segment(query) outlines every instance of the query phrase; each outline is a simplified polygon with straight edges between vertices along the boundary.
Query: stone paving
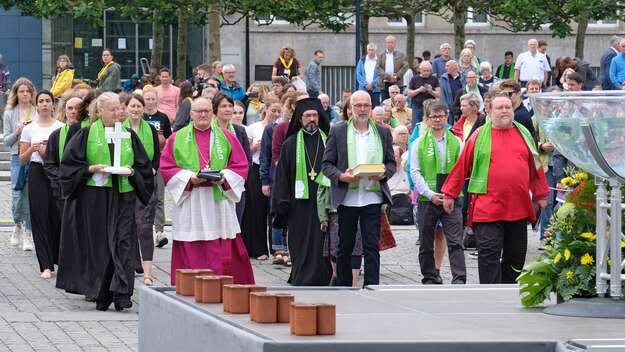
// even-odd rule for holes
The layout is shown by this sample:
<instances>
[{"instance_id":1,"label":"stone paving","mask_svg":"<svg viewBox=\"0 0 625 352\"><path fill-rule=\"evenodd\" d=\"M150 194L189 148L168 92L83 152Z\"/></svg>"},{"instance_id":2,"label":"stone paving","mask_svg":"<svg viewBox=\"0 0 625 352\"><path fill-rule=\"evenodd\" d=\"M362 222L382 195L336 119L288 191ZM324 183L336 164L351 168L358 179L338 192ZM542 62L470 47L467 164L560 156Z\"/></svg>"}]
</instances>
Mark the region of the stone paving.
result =
<instances>
[{"instance_id":1,"label":"stone paving","mask_svg":"<svg viewBox=\"0 0 625 352\"><path fill-rule=\"evenodd\" d=\"M9 246L9 237L13 227L0 227L0 352L13 351L137 351L138 294L134 296L134 307L122 313L112 311L100 312L95 310L95 304L86 302L82 296L69 294L55 288L53 279L48 281L40 279L35 252L24 252L19 248ZM413 226L398 226L392 228L399 246L381 253L381 284L418 284L421 278L417 257L418 247L416 243L417 233ZM285 285L290 269L252 260L257 283L267 285ZM156 248L154 255L155 266L154 271L155 285L169 285L171 245L161 249ZM0 182L0 218L10 218L10 185L6 182ZM466 255L468 283L477 283L477 261L469 257L467 250ZM534 232L530 230L528 259L537 256L538 239ZM451 279L447 258L444 259L441 275L447 284ZM136 286L142 285L142 277L137 277Z\"/></svg>"}]
</instances>

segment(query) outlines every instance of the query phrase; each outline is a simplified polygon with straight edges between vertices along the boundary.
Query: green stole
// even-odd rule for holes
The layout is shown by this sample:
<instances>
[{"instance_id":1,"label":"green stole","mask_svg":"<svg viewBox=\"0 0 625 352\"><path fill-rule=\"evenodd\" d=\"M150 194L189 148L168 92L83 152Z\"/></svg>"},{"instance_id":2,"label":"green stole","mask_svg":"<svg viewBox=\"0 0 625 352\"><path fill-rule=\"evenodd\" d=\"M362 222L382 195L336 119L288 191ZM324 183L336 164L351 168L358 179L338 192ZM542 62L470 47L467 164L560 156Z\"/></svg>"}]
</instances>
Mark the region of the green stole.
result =
<instances>
[{"instance_id":1,"label":"green stole","mask_svg":"<svg viewBox=\"0 0 625 352\"><path fill-rule=\"evenodd\" d=\"M105 136L105 130L101 119L96 120L89 129L87 140L87 161L89 165L103 165L112 166L110 152L107 140ZM131 167L134 163L134 152L132 148L132 139L121 139L121 166ZM126 193L134 190L128 179L128 176L118 175L119 187L119 193ZM100 187L112 187L112 182L111 175L108 175L106 183L101 186L96 185L95 180L91 176L87 181L87 186Z\"/></svg>"},{"instance_id":2,"label":"green stole","mask_svg":"<svg viewBox=\"0 0 625 352\"><path fill-rule=\"evenodd\" d=\"M191 123L176 132L173 148L174 158L178 167L182 169L190 170L196 172L200 172L199 150L195 135L193 123ZM218 172L226 168L231 152L231 146L229 141L222 129L215 124L211 122L210 149L210 169ZM225 199L222 189L217 185L213 185L213 196L215 200L221 200Z\"/></svg>"},{"instance_id":3,"label":"green stole","mask_svg":"<svg viewBox=\"0 0 625 352\"><path fill-rule=\"evenodd\" d=\"M472 171L468 187L469 193L483 194L487 194L488 177L491 155L492 133L492 121L487 121L480 129L475 141L474 152L474 157ZM542 167L538 157L539 155L532 136L528 130L522 125L513 120L513 126L517 128L521 134L531 153L534 159L535 165L538 171Z\"/></svg>"},{"instance_id":4,"label":"green stole","mask_svg":"<svg viewBox=\"0 0 625 352\"><path fill-rule=\"evenodd\" d=\"M137 134L143 145L145 149L147 155L150 161L154 158L154 142L152 132L150 127L148 123L142 119L140 121L139 128ZM129 130L131 129L130 118L126 118L124 122L123 121L123 126Z\"/></svg>"},{"instance_id":5,"label":"green stole","mask_svg":"<svg viewBox=\"0 0 625 352\"><path fill-rule=\"evenodd\" d=\"M91 125L91 123L88 117L86 118L82 121L80 123L81 128L83 128L87 127Z\"/></svg>"},{"instance_id":6,"label":"green stole","mask_svg":"<svg viewBox=\"0 0 625 352\"><path fill-rule=\"evenodd\" d=\"M425 133L420 139L418 153L420 171L424 178L430 189L436 192L437 174L449 174L456 162L460 154L460 142L447 128L444 135L445 141L445 153L444 168L441 169L439 160L440 159L437 140L430 128L427 128ZM429 201L427 197L421 195L420 199L424 201Z\"/></svg>"},{"instance_id":7,"label":"green stole","mask_svg":"<svg viewBox=\"0 0 625 352\"><path fill-rule=\"evenodd\" d=\"M60 129L59 138L59 163L62 159L62 158L67 138L68 131L70 126L68 124L64 124L64 126Z\"/></svg>"},{"instance_id":8,"label":"green stole","mask_svg":"<svg viewBox=\"0 0 625 352\"><path fill-rule=\"evenodd\" d=\"M372 119L368 120L371 135L368 140L367 159L366 164L379 164L383 163L383 150L381 138L378 130ZM358 164L357 159L357 154L355 140L355 136L356 132L354 127L352 118L348 120L347 133L348 168L353 170ZM380 186L379 181L374 181L368 189L367 187L367 191L372 192L380 192ZM358 188L359 182L354 182L349 184L349 189L353 190Z\"/></svg>"},{"instance_id":9,"label":"green stole","mask_svg":"<svg viewBox=\"0 0 625 352\"><path fill-rule=\"evenodd\" d=\"M296 170L294 190L295 190L295 199L309 199L309 192L308 177L306 161L306 153L304 141L304 133L302 129L296 134ZM321 186L330 187L330 181L321 171L317 176L314 181ZM324 146L326 145L326 136L324 132L320 130L317 131L321 134L322 141Z\"/></svg>"}]
</instances>

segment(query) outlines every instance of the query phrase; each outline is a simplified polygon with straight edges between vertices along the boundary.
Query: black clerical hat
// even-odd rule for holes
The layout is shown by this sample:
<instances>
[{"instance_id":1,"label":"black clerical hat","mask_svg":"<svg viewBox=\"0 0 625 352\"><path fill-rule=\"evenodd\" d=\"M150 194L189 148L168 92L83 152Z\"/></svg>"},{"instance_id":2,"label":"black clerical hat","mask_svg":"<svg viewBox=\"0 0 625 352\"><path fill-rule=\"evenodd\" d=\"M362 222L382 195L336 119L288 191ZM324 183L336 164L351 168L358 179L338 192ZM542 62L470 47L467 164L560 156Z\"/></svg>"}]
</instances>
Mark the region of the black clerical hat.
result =
<instances>
[{"instance_id":1,"label":"black clerical hat","mask_svg":"<svg viewBox=\"0 0 625 352\"><path fill-rule=\"evenodd\" d=\"M330 127L329 119L319 99L315 98L304 98L306 99L299 100L296 105L295 110L291 119L290 122L285 139L292 135L297 133L302 127L302 116L305 111L312 110L317 110L319 117L319 121L318 123L319 129L323 131L327 135L329 131Z\"/></svg>"}]
</instances>

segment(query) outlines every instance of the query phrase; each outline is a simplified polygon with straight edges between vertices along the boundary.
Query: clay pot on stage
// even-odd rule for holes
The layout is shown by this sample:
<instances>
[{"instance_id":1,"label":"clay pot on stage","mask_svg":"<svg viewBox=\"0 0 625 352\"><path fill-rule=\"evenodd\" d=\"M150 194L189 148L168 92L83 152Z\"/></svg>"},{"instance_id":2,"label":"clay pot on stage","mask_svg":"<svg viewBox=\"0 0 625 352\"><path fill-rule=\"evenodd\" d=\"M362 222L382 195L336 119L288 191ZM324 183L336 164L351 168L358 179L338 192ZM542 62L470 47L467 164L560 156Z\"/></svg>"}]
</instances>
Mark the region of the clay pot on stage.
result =
<instances>
[{"instance_id":1,"label":"clay pot on stage","mask_svg":"<svg viewBox=\"0 0 625 352\"><path fill-rule=\"evenodd\" d=\"M317 335L335 335L336 331L336 306L331 304L320 303L322 304L316 304L317 310Z\"/></svg>"},{"instance_id":2,"label":"clay pot on stage","mask_svg":"<svg viewBox=\"0 0 625 352\"><path fill-rule=\"evenodd\" d=\"M258 285L246 285L249 289L250 290L250 294L254 292L266 292L267 290L268 289L264 286ZM250 297L250 313L251 311L251 295Z\"/></svg>"},{"instance_id":3,"label":"clay pot on stage","mask_svg":"<svg viewBox=\"0 0 625 352\"><path fill-rule=\"evenodd\" d=\"M186 296L190 296L194 295L194 277L197 273L197 271L193 269L182 269L177 271L176 283L177 289L179 285L179 294Z\"/></svg>"},{"instance_id":4,"label":"clay pot on stage","mask_svg":"<svg viewBox=\"0 0 625 352\"><path fill-rule=\"evenodd\" d=\"M175 286L176 294L181 294L180 289L181 288L180 281L181 276L182 278L182 274L181 272L186 269L177 269L176 272L176 282Z\"/></svg>"},{"instance_id":5,"label":"clay pot on stage","mask_svg":"<svg viewBox=\"0 0 625 352\"><path fill-rule=\"evenodd\" d=\"M205 276L201 281L202 303L221 303L222 299L222 293L221 280L219 277L211 276Z\"/></svg>"},{"instance_id":6,"label":"clay pot on stage","mask_svg":"<svg viewBox=\"0 0 625 352\"><path fill-rule=\"evenodd\" d=\"M292 334L300 336L312 336L317 334L317 307L316 305L301 303L292 304L291 309L293 311L292 316L291 322Z\"/></svg>"},{"instance_id":7,"label":"clay pot on stage","mask_svg":"<svg viewBox=\"0 0 625 352\"><path fill-rule=\"evenodd\" d=\"M203 303L202 296L202 279L206 277L212 277L210 276L203 276L198 275L194 276L194 295L195 301L199 303Z\"/></svg>"},{"instance_id":8,"label":"clay pot on stage","mask_svg":"<svg viewBox=\"0 0 625 352\"><path fill-rule=\"evenodd\" d=\"M214 273L212 269L196 269L197 271L197 275L202 276L214 276Z\"/></svg>"},{"instance_id":9,"label":"clay pot on stage","mask_svg":"<svg viewBox=\"0 0 625 352\"><path fill-rule=\"evenodd\" d=\"M277 323L288 323L290 320L290 307L292 302L294 302L294 295L287 293L276 293L275 295L277 298Z\"/></svg>"},{"instance_id":10,"label":"clay pot on stage","mask_svg":"<svg viewBox=\"0 0 625 352\"><path fill-rule=\"evenodd\" d=\"M234 314L249 314L249 287L246 285L225 285L223 291L224 297L224 311Z\"/></svg>"},{"instance_id":11,"label":"clay pot on stage","mask_svg":"<svg viewBox=\"0 0 625 352\"><path fill-rule=\"evenodd\" d=\"M254 315L253 321L260 323L277 323L277 298L274 294L263 292L255 292L250 294L250 297L255 297L253 300L254 303L251 309Z\"/></svg>"},{"instance_id":12,"label":"clay pot on stage","mask_svg":"<svg viewBox=\"0 0 625 352\"><path fill-rule=\"evenodd\" d=\"M228 303L225 296L225 291L224 286L233 284L233 277L231 276L218 276L220 280L221 301L224 305L224 311L228 312L227 307Z\"/></svg>"}]
</instances>

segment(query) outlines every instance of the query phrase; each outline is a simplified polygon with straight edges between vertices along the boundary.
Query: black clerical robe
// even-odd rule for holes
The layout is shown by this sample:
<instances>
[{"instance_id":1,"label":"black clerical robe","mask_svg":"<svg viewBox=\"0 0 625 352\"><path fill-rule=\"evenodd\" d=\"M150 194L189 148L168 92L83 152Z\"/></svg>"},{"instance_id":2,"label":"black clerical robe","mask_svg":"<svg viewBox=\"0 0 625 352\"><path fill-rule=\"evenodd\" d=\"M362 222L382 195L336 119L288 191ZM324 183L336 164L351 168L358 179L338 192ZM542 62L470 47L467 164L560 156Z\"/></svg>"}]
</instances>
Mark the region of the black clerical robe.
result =
<instances>
[{"instance_id":1,"label":"black clerical robe","mask_svg":"<svg viewBox=\"0 0 625 352\"><path fill-rule=\"evenodd\" d=\"M134 156L134 175L128 178L134 188L132 192L122 193L118 191L118 176L112 175L113 187L86 186L86 181L93 175L88 171L89 165L86 160L87 140L90 126L77 132L67 144L59 171L59 177L65 203L62 224L58 274L56 286L72 293L79 293L103 302L111 302L113 295L128 296L133 294L135 261L138 243L135 228L134 213L137 196L145 205L149 201L153 188L154 179L150 162L140 140L134 131L130 131ZM109 144L110 154L113 160L113 145Z\"/></svg>"},{"instance_id":2,"label":"black clerical robe","mask_svg":"<svg viewBox=\"0 0 625 352\"><path fill-rule=\"evenodd\" d=\"M277 166L272 199L272 212L287 224L288 232L288 246L292 262L292 268L289 281L292 285L301 286L328 286L332 273L329 257L323 257L323 246L324 236L320 229L320 224L317 209L317 191L318 185L308 177L309 199L295 199L295 193L294 188L296 171L296 147L297 135L292 135L286 139L281 148L281 157ZM306 149L306 153L312 162L306 161L306 173L310 172L312 164L316 173L320 174L324 148L319 132L313 135L304 134L304 142Z\"/></svg>"},{"instance_id":3,"label":"black clerical robe","mask_svg":"<svg viewBox=\"0 0 625 352\"><path fill-rule=\"evenodd\" d=\"M46 175L50 181L50 183L56 202L60 214L62 215L64 204L62 197L62 193L60 184L59 171L61 161L59 155L60 143L60 135L61 129L57 129L50 134L48 138L48 142L46 148L46 152L44 160L44 168ZM69 127L65 143L65 147L73 135L80 130L80 123L76 123Z\"/></svg>"}]
</instances>

